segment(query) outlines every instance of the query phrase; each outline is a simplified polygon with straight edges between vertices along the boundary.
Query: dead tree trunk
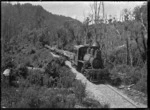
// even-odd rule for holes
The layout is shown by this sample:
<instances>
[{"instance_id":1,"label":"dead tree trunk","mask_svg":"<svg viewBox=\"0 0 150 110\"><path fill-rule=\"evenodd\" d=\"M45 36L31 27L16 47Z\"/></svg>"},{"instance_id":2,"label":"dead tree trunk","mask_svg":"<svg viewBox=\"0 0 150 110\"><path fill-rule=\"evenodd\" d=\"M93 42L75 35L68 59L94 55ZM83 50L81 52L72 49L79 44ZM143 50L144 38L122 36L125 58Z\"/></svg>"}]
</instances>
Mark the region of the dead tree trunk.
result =
<instances>
[{"instance_id":1,"label":"dead tree trunk","mask_svg":"<svg viewBox=\"0 0 150 110\"><path fill-rule=\"evenodd\" d=\"M129 45L128 38L126 38L126 42L127 50L127 56L126 57L127 65L129 65Z\"/></svg>"},{"instance_id":2,"label":"dead tree trunk","mask_svg":"<svg viewBox=\"0 0 150 110\"><path fill-rule=\"evenodd\" d=\"M126 61L127 65L132 65L132 59L131 50L131 46L129 45L131 45L129 36L128 35L127 30L125 36L126 37L125 41L126 39L126 48L127 46L126 51L127 52Z\"/></svg>"},{"instance_id":3,"label":"dead tree trunk","mask_svg":"<svg viewBox=\"0 0 150 110\"><path fill-rule=\"evenodd\" d=\"M147 54L147 49L146 40L144 36L145 36L143 31L141 32L143 45L144 49L143 58L143 62L145 62L147 58L146 52Z\"/></svg>"},{"instance_id":4,"label":"dead tree trunk","mask_svg":"<svg viewBox=\"0 0 150 110\"><path fill-rule=\"evenodd\" d=\"M139 45L138 38L135 39L135 40L137 44L137 47L140 53L141 58L143 59L142 50L141 50Z\"/></svg>"},{"instance_id":5,"label":"dead tree trunk","mask_svg":"<svg viewBox=\"0 0 150 110\"><path fill-rule=\"evenodd\" d=\"M130 55L129 53L130 59L130 65L133 66L133 59L131 51L131 45L132 45L129 41L129 51Z\"/></svg>"},{"instance_id":6,"label":"dead tree trunk","mask_svg":"<svg viewBox=\"0 0 150 110\"><path fill-rule=\"evenodd\" d=\"M143 14L141 13L141 24L142 26L144 28L143 31L141 31L142 41L143 41L144 51L142 55L143 62L145 62L147 58L146 52L147 52L147 46L146 46L146 38L145 38L145 33L147 33L147 29L146 26L144 24L142 16ZM146 32L144 33L144 32Z\"/></svg>"}]
</instances>

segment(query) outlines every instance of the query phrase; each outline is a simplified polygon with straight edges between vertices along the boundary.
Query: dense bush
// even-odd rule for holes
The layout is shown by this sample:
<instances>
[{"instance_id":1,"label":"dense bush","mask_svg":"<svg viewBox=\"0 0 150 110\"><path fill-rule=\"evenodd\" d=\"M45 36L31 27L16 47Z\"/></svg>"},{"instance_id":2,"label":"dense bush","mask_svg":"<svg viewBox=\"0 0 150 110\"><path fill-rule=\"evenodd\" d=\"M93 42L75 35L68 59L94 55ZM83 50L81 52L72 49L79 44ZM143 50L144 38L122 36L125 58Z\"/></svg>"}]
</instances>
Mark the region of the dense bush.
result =
<instances>
[{"instance_id":1,"label":"dense bush","mask_svg":"<svg viewBox=\"0 0 150 110\"><path fill-rule=\"evenodd\" d=\"M55 57L52 61L51 60L47 66L47 70L46 72L42 72L38 70L26 70L25 66L21 66L16 69L16 80L18 80L18 87L12 87L14 92L14 93L9 94L10 91L7 91L7 85L4 89L4 85L2 90L7 92L5 93L3 92L2 102L7 105L2 105L8 107L8 103L10 108L16 107L19 108L73 108L79 103L83 105L83 106L87 106L86 102L87 101L83 100L86 96L85 89L85 85L84 85L79 81L75 79L75 75L72 73L68 67L64 66L64 63L65 59L55 59ZM95 101L90 103L94 103L97 105L91 105L91 107L101 107L99 103ZM5 101L6 94L7 94L10 99L9 103L7 99ZM14 96L12 98L11 94L12 95ZM13 103L10 102L13 101ZM56 76L57 73L57 78Z\"/></svg>"},{"instance_id":2,"label":"dense bush","mask_svg":"<svg viewBox=\"0 0 150 110\"><path fill-rule=\"evenodd\" d=\"M128 85L135 84L134 89L136 89L142 92L146 93L147 89L147 65L145 64L142 68L140 67L133 67L126 65L120 65L116 66L111 70L111 74L112 74L111 78L115 78L119 77L121 79L121 83L125 85Z\"/></svg>"},{"instance_id":3,"label":"dense bush","mask_svg":"<svg viewBox=\"0 0 150 110\"><path fill-rule=\"evenodd\" d=\"M49 74L48 75L53 77L54 78L58 77L59 75L58 71L60 67L58 60L53 59L52 61L48 63L47 67L45 69L45 73Z\"/></svg>"},{"instance_id":4,"label":"dense bush","mask_svg":"<svg viewBox=\"0 0 150 110\"><path fill-rule=\"evenodd\" d=\"M39 104L40 100L38 98L38 93L36 89L40 89L33 86L32 86L30 87L26 90L25 90L23 94L22 93L21 101L17 103L17 107L28 108L35 108L39 107Z\"/></svg>"},{"instance_id":5,"label":"dense bush","mask_svg":"<svg viewBox=\"0 0 150 110\"><path fill-rule=\"evenodd\" d=\"M57 84L59 87L60 85L66 88L72 87L72 84L75 80L75 75L66 67L61 67L59 70L59 75L60 77Z\"/></svg>"},{"instance_id":6,"label":"dense bush","mask_svg":"<svg viewBox=\"0 0 150 110\"><path fill-rule=\"evenodd\" d=\"M23 93L19 92L19 94L16 90L16 88L12 87L2 87L1 96L1 107L4 106L10 108L16 108L16 103L17 105L18 101L20 101L21 94Z\"/></svg>"},{"instance_id":7,"label":"dense bush","mask_svg":"<svg viewBox=\"0 0 150 110\"><path fill-rule=\"evenodd\" d=\"M75 96L70 94L67 89L63 89L49 88L44 87L38 88L34 86L31 87L30 86L27 90L26 89L22 95L22 97L21 101L17 103L17 107L30 108L73 108L75 104L77 99L76 98Z\"/></svg>"},{"instance_id":8,"label":"dense bush","mask_svg":"<svg viewBox=\"0 0 150 110\"><path fill-rule=\"evenodd\" d=\"M28 71L26 67L26 65L20 65L19 69L18 67L16 71L18 76L22 77L26 79L28 75Z\"/></svg>"},{"instance_id":9,"label":"dense bush","mask_svg":"<svg viewBox=\"0 0 150 110\"><path fill-rule=\"evenodd\" d=\"M43 83L43 79L42 72L39 71L39 70L35 70L31 72L29 72L29 77L28 75L27 81L28 79L31 85L37 84L35 85L41 85L42 87Z\"/></svg>"},{"instance_id":10,"label":"dense bush","mask_svg":"<svg viewBox=\"0 0 150 110\"><path fill-rule=\"evenodd\" d=\"M7 68L16 68L17 64L15 63L13 59L14 57L10 55L5 55L5 58L3 55L2 59L1 70L3 71Z\"/></svg>"},{"instance_id":11,"label":"dense bush","mask_svg":"<svg viewBox=\"0 0 150 110\"><path fill-rule=\"evenodd\" d=\"M76 98L69 93L67 89L58 89L52 88L54 89L47 89L40 97L42 98L40 98L42 102L42 103L41 107L48 108L46 107L61 108L69 108L69 107L73 108L76 102L75 103ZM69 98L70 96L70 100Z\"/></svg>"},{"instance_id":12,"label":"dense bush","mask_svg":"<svg viewBox=\"0 0 150 110\"><path fill-rule=\"evenodd\" d=\"M73 83L74 91L76 96L79 100L80 101L82 102L83 98L86 96L85 91L85 85L80 82L82 81L75 80Z\"/></svg>"},{"instance_id":13,"label":"dense bush","mask_svg":"<svg viewBox=\"0 0 150 110\"><path fill-rule=\"evenodd\" d=\"M84 98L82 104L85 105L90 108L109 108L109 105L108 104L104 105L102 105L97 101L94 100L90 98Z\"/></svg>"},{"instance_id":14,"label":"dense bush","mask_svg":"<svg viewBox=\"0 0 150 110\"><path fill-rule=\"evenodd\" d=\"M139 76L137 82L135 83L135 86L133 88L144 93L147 94L147 63L145 63L143 67L140 69L140 71L138 75ZM136 77L138 76L135 74ZM140 76L139 75L140 75Z\"/></svg>"}]
</instances>

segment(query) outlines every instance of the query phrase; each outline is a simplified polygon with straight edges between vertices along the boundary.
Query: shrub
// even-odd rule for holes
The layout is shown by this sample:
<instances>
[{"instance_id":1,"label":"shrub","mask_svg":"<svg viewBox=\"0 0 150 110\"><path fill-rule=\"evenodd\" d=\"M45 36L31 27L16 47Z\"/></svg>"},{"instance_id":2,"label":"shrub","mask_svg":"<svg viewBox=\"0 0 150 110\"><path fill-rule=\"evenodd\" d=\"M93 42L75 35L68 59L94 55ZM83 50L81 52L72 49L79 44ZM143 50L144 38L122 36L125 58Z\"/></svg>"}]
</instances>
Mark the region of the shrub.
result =
<instances>
[{"instance_id":1,"label":"shrub","mask_svg":"<svg viewBox=\"0 0 150 110\"><path fill-rule=\"evenodd\" d=\"M142 80L139 80L133 88L146 94L147 94L147 81L144 79L140 79Z\"/></svg>"},{"instance_id":2,"label":"shrub","mask_svg":"<svg viewBox=\"0 0 150 110\"><path fill-rule=\"evenodd\" d=\"M28 75L28 71L25 65L23 64L21 65L20 65L19 69L18 67L16 71L18 76L22 77L26 79Z\"/></svg>"},{"instance_id":3,"label":"shrub","mask_svg":"<svg viewBox=\"0 0 150 110\"><path fill-rule=\"evenodd\" d=\"M21 94L19 91L19 94L16 90L16 88L8 86L10 87L6 88L3 88L2 86L1 99L1 105L5 106L6 107L13 108L17 107L15 106L18 101L20 101Z\"/></svg>"},{"instance_id":4,"label":"shrub","mask_svg":"<svg viewBox=\"0 0 150 110\"><path fill-rule=\"evenodd\" d=\"M41 85L42 87L43 83L43 77L42 72L38 70L36 70L29 72L29 74L28 79L31 85L36 84L37 85Z\"/></svg>"},{"instance_id":5,"label":"shrub","mask_svg":"<svg viewBox=\"0 0 150 110\"><path fill-rule=\"evenodd\" d=\"M32 86L30 87L23 92L22 96L21 101L17 103L17 107L21 108L19 107L24 108L24 107L27 108L38 108L40 104L40 101L38 97L38 89L40 89L35 86Z\"/></svg>"},{"instance_id":6,"label":"shrub","mask_svg":"<svg viewBox=\"0 0 150 110\"><path fill-rule=\"evenodd\" d=\"M2 58L2 65L1 66L2 70L3 70L7 68L15 68L16 66L16 64L13 60L12 62L13 57L7 54L6 54L5 58L3 55Z\"/></svg>"},{"instance_id":7,"label":"shrub","mask_svg":"<svg viewBox=\"0 0 150 110\"><path fill-rule=\"evenodd\" d=\"M114 86L119 86L122 82L121 78L118 73L119 73L117 67L113 68L110 72L110 78L109 83Z\"/></svg>"},{"instance_id":8,"label":"shrub","mask_svg":"<svg viewBox=\"0 0 150 110\"><path fill-rule=\"evenodd\" d=\"M59 77L60 75L57 85L59 86L60 85L66 88L72 87L72 83L73 83L75 79L75 75L69 70L68 69L68 68L64 66L65 67L61 67L59 70Z\"/></svg>"},{"instance_id":9,"label":"shrub","mask_svg":"<svg viewBox=\"0 0 150 110\"><path fill-rule=\"evenodd\" d=\"M133 88L146 94L147 94L147 64L143 64L145 65L141 68L139 73L140 75L138 78L138 80L136 84ZM137 76L137 75L136 74L136 76Z\"/></svg>"},{"instance_id":10,"label":"shrub","mask_svg":"<svg viewBox=\"0 0 150 110\"><path fill-rule=\"evenodd\" d=\"M139 67L133 67L126 65L117 65L116 67L111 70L111 79L114 79L119 77L121 80L122 81L118 80L119 81L123 84L126 85L135 84L139 82L141 80L143 80L144 82L143 76L147 76L143 73L146 73L147 74L146 70L147 71L146 67L141 68Z\"/></svg>"},{"instance_id":11,"label":"shrub","mask_svg":"<svg viewBox=\"0 0 150 110\"><path fill-rule=\"evenodd\" d=\"M87 107L88 107L92 108L90 107L95 108L109 108L109 105L108 104L102 105L97 101L93 99L89 98L88 99L87 97L83 99L82 104Z\"/></svg>"},{"instance_id":12,"label":"shrub","mask_svg":"<svg viewBox=\"0 0 150 110\"><path fill-rule=\"evenodd\" d=\"M73 108L77 102L77 97L76 99L75 94L70 94L66 96L66 106L67 104L66 108Z\"/></svg>"},{"instance_id":13,"label":"shrub","mask_svg":"<svg viewBox=\"0 0 150 110\"><path fill-rule=\"evenodd\" d=\"M86 95L85 91L85 87L84 83L83 85L81 81L77 80L76 79L73 83L74 91L75 95L79 100L81 103L83 99Z\"/></svg>"},{"instance_id":14,"label":"shrub","mask_svg":"<svg viewBox=\"0 0 150 110\"><path fill-rule=\"evenodd\" d=\"M42 94L39 93L39 97L41 101L41 103L40 107L43 107L46 108L44 107L48 108L46 107L55 108L67 108L71 107L72 108L75 104L75 96L70 94L69 96L69 91L67 89L63 88L51 88L49 89L44 89L46 90L42 92L44 93Z\"/></svg>"},{"instance_id":15,"label":"shrub","mask_svg":"<svg viewBox=\"0 0 150 110\"><path fill-rule=\"evenodd\" d=\"M45 73L49 74L49 76L52 76L54 78L59 76L58 69L59 71L60 65L57 59L53 59L52 61L48 63L47 67L45 69Z\"/></svg>"},{"instance_id":16,"label":"shrub","mask_svg":"<svg viewBox=\"0 0 150 110\"><path fill-rule=\"evenodd\" d=\"M22 95L21 99L16 105L16 107L27 108L67 108L71 107L70 108L74 107L75 103L76 103L76 99L75 95L71 95L67 89L65 89L59 88L61 89L55 88L40 87L34 86L32 86L26 89L24 89L24 91Z\"/></svg>"},{"instance_id":17,"label":"shrub","mask_svg":"<svg viewBox=\"0 0 150 110\"><path fill-rule=\"evenodd\" d=\"M49 77L46 73L43 77L43 85L49 87Z\"/></svg>"},{"instance_id":18,"label":"shrub","mask_svg":"<svg viewBox=\"0 0 150 110\"><path fill-rule=\"evenodd\" d=\"M19 88L21 89L30 87L30 85L31 85L29 80L22 78L20 78L18 79L19 83Z\"/></svg>"}]
</instances>

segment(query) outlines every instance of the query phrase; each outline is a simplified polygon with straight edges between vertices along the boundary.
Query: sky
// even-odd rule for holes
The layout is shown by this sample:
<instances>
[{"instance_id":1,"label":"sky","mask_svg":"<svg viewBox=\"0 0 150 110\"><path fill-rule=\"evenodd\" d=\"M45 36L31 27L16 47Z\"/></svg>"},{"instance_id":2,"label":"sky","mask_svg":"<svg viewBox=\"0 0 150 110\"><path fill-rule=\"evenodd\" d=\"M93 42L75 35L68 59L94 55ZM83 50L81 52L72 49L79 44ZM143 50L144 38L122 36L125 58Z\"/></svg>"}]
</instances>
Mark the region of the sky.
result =
<instances>
[{"instance_id":1,"label":"sky","mask_svg":"<svg viewBox=\"0 0 150 110\"><path fill-rule=\"evenodd\" d=\"M57 1L59 2L54 1L49 2L43 1L45 2L40 1L38 2L18 2L22 4L27 3L31 3L33 5L40 5L46 10L52 13L53 14L55 14L67 16L77 19L82 22L84 21L84 20L88 15L91 11L90 4L94 3L89 1L85 2L81 1L80 3L80 1L74 2L76 1L68 2L69 1L65 2L61 2ZM110 14L111 15L113 16L111 17L117 17L119 19L121 11L125 8L132 10L134 9L134 7L142 5L144 2L145 1L141 1L135 2L137 1L130 2L132 1L126 2L119 2L115 1L117 2L109 1L104 1L103 4L104 2L104 6L105 16L106 14L108 18ZM13 4L18 3L16 2L10 2Z\"/></svg>"}]
</instances>

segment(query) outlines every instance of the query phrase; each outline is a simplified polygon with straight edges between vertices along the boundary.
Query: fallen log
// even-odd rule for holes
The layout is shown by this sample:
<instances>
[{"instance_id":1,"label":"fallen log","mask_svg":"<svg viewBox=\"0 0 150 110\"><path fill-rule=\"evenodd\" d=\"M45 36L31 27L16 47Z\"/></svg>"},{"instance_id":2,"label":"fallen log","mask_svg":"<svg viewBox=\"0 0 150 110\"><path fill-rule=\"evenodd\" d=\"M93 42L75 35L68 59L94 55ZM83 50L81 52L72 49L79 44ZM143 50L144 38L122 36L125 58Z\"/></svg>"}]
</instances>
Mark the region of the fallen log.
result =
<instances>
[{"instance_id":1,"label":"fallen log","mask_svg":"<svg viewBox=\"0 0 150 110\"><path fill-rule=\"evenodd\" d=\"M27 67L28 70L38 70L42 72L45 72L45 69L41 68L31 67Z\"/></svg>"}]
</instances>

